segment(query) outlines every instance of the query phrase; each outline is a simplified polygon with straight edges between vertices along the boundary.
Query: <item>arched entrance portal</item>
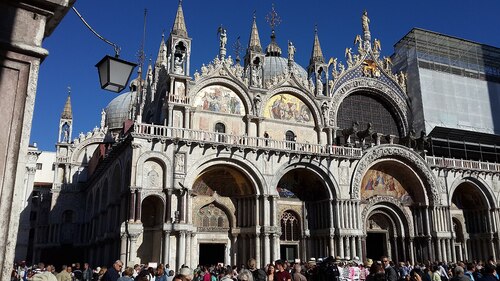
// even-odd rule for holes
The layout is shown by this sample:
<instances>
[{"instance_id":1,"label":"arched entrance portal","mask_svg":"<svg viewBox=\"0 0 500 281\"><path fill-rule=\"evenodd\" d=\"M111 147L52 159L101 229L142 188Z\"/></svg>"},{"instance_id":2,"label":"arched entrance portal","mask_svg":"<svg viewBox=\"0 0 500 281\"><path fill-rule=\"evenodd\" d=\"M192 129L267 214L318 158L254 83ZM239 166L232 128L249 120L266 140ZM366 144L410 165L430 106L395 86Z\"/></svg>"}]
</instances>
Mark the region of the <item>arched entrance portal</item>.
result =
<instances>
[{"instance_id":1,"label":"arched entrance portal","mask_svg":"<svg viewBox=\"0 0 500 281\"><path fill-rule=\"evenodd\" d=\"M137 255L141 263L148 262L161 262L162 236L162 231L164 208L163 200L156 196L148 196L142 201L141 214L141 219L143 226L143 232L140 238L142 237L142 243L138 241L140 245L137 251Z\"/></svg>"},{"instance_id":2,"label":"arched entrance portal","mask_svg":"<svg viewBox=\"0 0 500 281\"><path fill-rule=\"evenodd\" d=\"M390 204L382 204L370 213L366 226L366 257L377 260L382 256L386 256L390 257L395 261L401 260L406 260L405 234L407 233L408 223L395 209L397 207Z\"/></svg>"},{"instance_id":3,"label":"arched entrance portal","mask_svg":"<svg viewBox=\"0 0 500 281\"><path fill-rule=\"evenodd\" d=\"M279 201L280 211L279 217L281 225L280 250L281 259L292 260L298 258L305 260L309 257L314 257L329 256L333 251L333 241L330 237L335 234L330 232L334 225L333 220L332 196L325 184L325 179L323 179L316 173L306 168L298 168L290 171L283 175L277 186L277 191L280 197Z\"/></svg>"},{"instance_id":4,"label":"arched entrance portal","mask_svg":"<svg viewBox=\"0 0 500 281\"><path fill-rule=\"evenodd\" d=\"M494 255L496 261L494 245L491 241L493 238L491 233L496 231L492 226L492 219L489 209L493 208L489 203L486 195L475 182L467 181L458 185L454 191L452 197L451 212L453 219L455 238L455 248L457 251L456 256L462 256L466 259L470 260L475 259L484 259ZM464 223L464 227L462 227L462 220Z\"/></svg>"},{"instance_id":5,"label":"arched entrance portal","mask_svg":"<svg viewBox=\"0 0 500 281\"><path fill-rule=\"evenodd\" d=\"M419 175L411 166L399 159L382 159L377 161L366 171L361 182L360 191L361 202L363 206L364 230L367 236L363 246L363 252L366 258L379 259L381 255L386 255L394 261L411 261L432 259L432 249L428 238L432 236L428 222L429 214L427 190Z\"/></svg>"},{"instance_id":6,"label":"arched entrance portal","mask_svg":"<svg viewBox=\"0 0 500 281\"><path fill-rule=\"evenodd\" d=\"M256 249L255 243L256 235L251 233L258 224L258 198L252 183L244 173L235 167L227 165L215 165L204 170L198 177L193 185L194 205L193 216L194 224L197 228L196 235L198 245L195 250L198 254L199 260L193 264L210 265L219 263L230 264L236 264L243 263L251 257L255 257ZM241 232L244 229L245 235L232 234Z\"/></svg>"}]
</instances>

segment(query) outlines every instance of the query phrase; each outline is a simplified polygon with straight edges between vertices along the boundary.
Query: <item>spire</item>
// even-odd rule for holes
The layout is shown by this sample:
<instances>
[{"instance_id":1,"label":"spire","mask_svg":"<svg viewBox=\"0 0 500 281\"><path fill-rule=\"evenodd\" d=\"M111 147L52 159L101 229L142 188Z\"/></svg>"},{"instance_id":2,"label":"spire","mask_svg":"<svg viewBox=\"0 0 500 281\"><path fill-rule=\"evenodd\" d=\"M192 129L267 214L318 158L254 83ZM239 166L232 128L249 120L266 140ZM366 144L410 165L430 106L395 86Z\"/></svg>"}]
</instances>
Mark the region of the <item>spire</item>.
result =
<instances>
[{"instance_id":1,"label":"spire","mask_svg":"<svg viewBox=\"0 0 500 281\"><path fill-rule=\"evenodd\" d=\"M187 33L187 29L185 23L182 7L182 0L180 0L179 3L177 11L176 16L172 30L172 34L185 37L188 37Z\"/></svg>"},{"instance_id":2,"label":"spire","mask_svg":"<svg viewBox=\"0 0 500 281\"><path fill-rule=\"evenodd\" d=\"M71 95L71 89L72 88L68 87L68 96L65 104L64 109L61 115L61 119L72 119L72 111L70 93Z\"/></svg>"},{"instance_id":3,"label":"spire","mask_svg":"<svg viewBox=\"0 0 500 281\"><path fill-rule=\"evenodd\" d=\"M159 66L160 65L166 61L167 55L167 48L165 42L164 36L164 32L162 32L162 36L159 49L158 54L155 65Z\"/></svg>"},{"instance_id":4,"label":"spire","mask_svg":"<svg viewBox=\"0 0 500 281\"><path fill-rule=\"evenodd\" d=\"M248 48L249 51L260 52L262 52L262 48L261 46L260 39L257 27L256 20L256 16L254 11L253 20L253 22L251 32Z\"/></svg>"},{"instance_id":5,"label":"spire","mask_svg":"<svg viewBox=\"0 0 500 281\"><path fill-rule=\"evenodd\" d=\"M310 62L310 64L317 63L324 63L325 61L322 52L318 36L317 27L316 25L315 28L315 32L313 48L311 57Z\"/></svg>"}]
</instances>

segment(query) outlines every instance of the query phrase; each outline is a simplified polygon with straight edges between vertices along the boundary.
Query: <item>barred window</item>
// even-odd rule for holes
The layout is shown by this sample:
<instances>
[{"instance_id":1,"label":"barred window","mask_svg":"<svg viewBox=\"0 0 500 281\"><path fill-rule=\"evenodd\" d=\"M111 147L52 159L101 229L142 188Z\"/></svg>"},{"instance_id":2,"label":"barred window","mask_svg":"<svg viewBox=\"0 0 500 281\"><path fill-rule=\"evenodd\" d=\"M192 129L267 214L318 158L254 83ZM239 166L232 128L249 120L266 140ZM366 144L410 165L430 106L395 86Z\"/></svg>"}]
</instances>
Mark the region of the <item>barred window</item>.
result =
<instances>
[{"instance_id":1,"label":"barred window","mask_svg":"<svg viewBox=\"0 0 500 281\"><path fill-rule=\"evenodd\" d=\"M297 215L293 212L291 211L286 211L282 214L281 219L281 235L280 239L286 241L298 241L300 238L300 228L299 219Z\"/></svg>"}]
</instances>

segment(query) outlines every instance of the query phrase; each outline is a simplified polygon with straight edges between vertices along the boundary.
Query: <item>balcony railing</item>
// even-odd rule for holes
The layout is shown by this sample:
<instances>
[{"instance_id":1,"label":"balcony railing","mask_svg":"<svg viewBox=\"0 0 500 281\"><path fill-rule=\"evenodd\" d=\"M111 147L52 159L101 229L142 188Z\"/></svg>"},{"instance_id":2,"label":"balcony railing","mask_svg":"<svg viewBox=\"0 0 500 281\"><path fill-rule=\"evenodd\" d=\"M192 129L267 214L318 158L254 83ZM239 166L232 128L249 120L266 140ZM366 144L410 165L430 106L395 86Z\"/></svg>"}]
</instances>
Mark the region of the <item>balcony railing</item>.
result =
<instances>
[{"instance_id":1,"label":"balcony railing","mask_svg":"<svg viewBox=\"0 0 500 281\"><path fill-rule=\"evenodd\" d=\"M189 97L176 95L169 95L168 97L168 101L172 103L185 104L189 104L190 102L190 101Z\"/></svg>"},{"instance_id":2,"label":"balcony railing","mask_svg":"<svg viewBox=\"0 0 500 281\"><path fill-rule=\"evenodd\" d=\"M470 160L457 159L453 158L436 157L430 156L426 156L426 160L428 164L432 167L447 168L454 169L469 170L473 170L489 172L500 172L500 164Z\"/></svg>"},{"instance_id":3,"label":"balcony railing","mask_svg":"<svg viewBox=\"0 0 500 281\"><path fill-rule=\"evenodd\" d=\"M308 154L320 154L351 158L361 158L363 151L359 148L355 148L339 146L315 144L281 140L275 140L267 138L244 136L240 136L229 134L181 128L174 128L160 125L144 124L134 124L134 135L142 137L147 137L175 139L210 143L247 148L270 150L285 151Z\"/></svg>"}]
</instances>

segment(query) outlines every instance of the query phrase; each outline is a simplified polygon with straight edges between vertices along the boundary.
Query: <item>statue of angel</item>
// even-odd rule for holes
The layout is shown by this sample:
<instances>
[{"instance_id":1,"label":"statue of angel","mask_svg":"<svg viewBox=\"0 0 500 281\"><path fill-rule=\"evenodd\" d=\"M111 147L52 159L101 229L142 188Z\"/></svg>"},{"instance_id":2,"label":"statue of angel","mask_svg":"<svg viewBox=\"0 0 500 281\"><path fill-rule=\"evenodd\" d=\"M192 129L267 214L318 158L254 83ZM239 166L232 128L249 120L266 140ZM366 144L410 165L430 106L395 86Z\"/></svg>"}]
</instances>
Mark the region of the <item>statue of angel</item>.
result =
<instances>
[{"instance_id":1,"label":"statue of angel","mask_svg":"<svg viewBox=\"0 0 500 281\"><path fill-rule=\"evenodd\" d=\"M353 63L352 54L352 49L350 48L346 48L345 52L346 60L349 66L350 65Z\"/></svg>"},{"instance_id":2,"label":"statue of angel","mask_svg":"<svg viewBox=\"0 0 500 281\"><path fill-rule=\"evenodd\" d=\"M381 44L379 40L378 39L374 39L374 52L380 52L381 50Z\"/></svg>"}]
</instances>

